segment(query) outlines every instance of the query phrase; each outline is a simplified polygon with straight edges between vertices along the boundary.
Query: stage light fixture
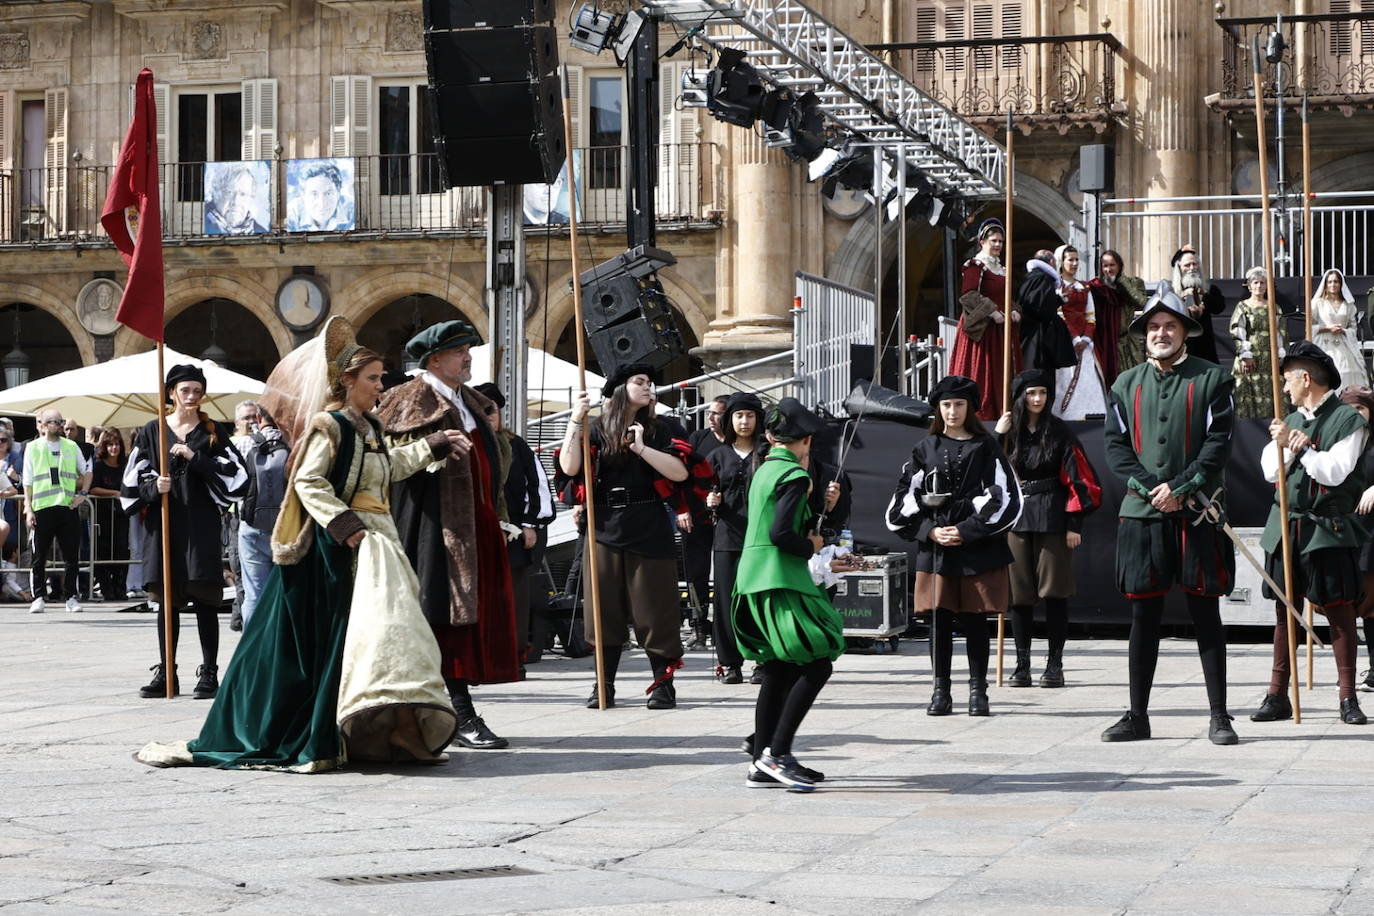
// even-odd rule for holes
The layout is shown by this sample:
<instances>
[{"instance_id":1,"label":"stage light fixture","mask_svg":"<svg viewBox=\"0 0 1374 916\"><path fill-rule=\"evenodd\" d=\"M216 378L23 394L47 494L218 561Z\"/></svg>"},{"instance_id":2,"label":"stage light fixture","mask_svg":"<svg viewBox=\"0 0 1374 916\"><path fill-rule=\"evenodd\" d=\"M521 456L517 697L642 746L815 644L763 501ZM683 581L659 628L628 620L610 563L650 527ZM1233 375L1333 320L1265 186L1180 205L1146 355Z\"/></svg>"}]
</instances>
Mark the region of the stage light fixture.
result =
<instances>
[{"instance_id":1,"label":"stage light fixture","mask_svg":"<svg viewBox=\"0 0 1374 916\"><path fill-rule=\"evenodd\" d=\"M797 96L788 90L780 89L767 94L761 109L761 118L766 123L765 144L773 148L782 148L793 160L810 162L816 159L826 148L825 123L819 105L819 99L813 91Z\"/></svg>"},{"instance_id":2,"label":"stage light fixture","mask_svg":"<svg viewBox=\"0 0 1374 916\"><path fill-rule=\"evenodd\" d=\"M610 37L613 52L618 62L623 65L628 58L638 37L646 22L646 16L640 11L632 10L619 18Z\"/></svg>"},{"instance_id":3,"label":"stage light fixture","mask_svg":"<svg viewBox=\"0 0 1374 916\"><path fill-rule=\"evenodd\" d=\"M680 88L680 104L683 109L707 107L708 85L708 69L696 67L686 67L682 72Z\"/></svg>"},{"instance_id":4,"label":"stage light fixture","mask_svg":"<svg viewBox=\"0 0 1374 916\"><path fill-rule=\"evenodd\" d=\"M620 28L619 17L601 10L591 3L583 3L578 10L569 38L570 45L593 54L600 54L614 39Z\"/></svg>"},{"instance_id":5,"label":"stage light fixture","mask_svg":"<svg viewBox=\"0 0 1374 916\"><path fill-rule=\"evenodd\" d=\"M745 51L725 47L719 51L716 64L708 76L707 107L712 116L723 122L743 127L751 127L758 118L765 93L765 88L756 70L744 61Z\"/></svg>"}]
</instances>

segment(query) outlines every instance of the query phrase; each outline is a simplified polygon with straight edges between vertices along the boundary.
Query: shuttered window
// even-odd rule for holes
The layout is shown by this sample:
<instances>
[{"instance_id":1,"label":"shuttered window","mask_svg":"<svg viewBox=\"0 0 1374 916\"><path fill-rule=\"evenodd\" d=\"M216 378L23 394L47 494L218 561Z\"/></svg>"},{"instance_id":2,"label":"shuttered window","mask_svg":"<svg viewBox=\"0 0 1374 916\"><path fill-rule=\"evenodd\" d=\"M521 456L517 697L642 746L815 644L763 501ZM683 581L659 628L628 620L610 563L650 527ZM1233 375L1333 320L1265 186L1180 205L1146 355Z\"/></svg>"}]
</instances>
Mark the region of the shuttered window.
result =
<instances>
[{"instance_id":1,"label":"shuttered window","mask_svg":"<svg viewBox=\"0 0 1374 916\"><path fill-rule=\"evenodd\" d=\"M1017 38L1023 35L1024 3L983 0L968 3L961 0L919 0L913 12L914 35L905 39L920 42L960 42L1001 38ZM996 67L1015 69L1021 65L1023 52L1019 46L999 48L946 48L939 51L916 51L915 66L917 73L932 73L941 68L946 72L959 73L967 69L990 70ZM1374 0L1365 0L1373 5Z\"/></svg>"}]
</instances>

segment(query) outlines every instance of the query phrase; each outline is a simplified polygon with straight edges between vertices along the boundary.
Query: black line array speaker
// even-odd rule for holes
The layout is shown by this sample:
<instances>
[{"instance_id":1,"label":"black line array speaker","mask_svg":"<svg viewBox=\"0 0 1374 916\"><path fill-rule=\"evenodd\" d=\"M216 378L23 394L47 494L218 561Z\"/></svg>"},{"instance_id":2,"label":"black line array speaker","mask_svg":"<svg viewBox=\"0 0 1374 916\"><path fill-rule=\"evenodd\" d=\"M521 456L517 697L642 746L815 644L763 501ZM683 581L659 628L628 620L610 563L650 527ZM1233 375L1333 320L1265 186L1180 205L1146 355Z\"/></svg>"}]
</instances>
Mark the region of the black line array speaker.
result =
<instances>
[{"instance_id":1,"label":"black line array speaker","mask_svg":"<svg viewBox=\"0 0 1374 916\"><path fill-rule=\"evenodd\" d=\"M1084 192L1112 192L1114 188L1114 147L1104 144L1084 145L1080 150L1080 165L1079 182L1080 190Z\"/></svg>"},{"instance_id":2,"label":"black line array speaker","mask_svg":"<svg viewBox=\"0 0 1374 916\"><path fill-rule=\"evenodd\" d=\"M424 26L426 30L444 30L470 28L500 28L552 23L555 13L553 0L453 0L433 0L424 3Z\"/></svg>"},{"instance_id":3,"label":"black line array speaker","mask_svg":"<svg viewBox=\"0 0 1374 916\"><path fill-rule=\"evenodd\" d=\"M651 317L642 315L632 319L591 333L589 339L602 374L609 377L621 366L636 363L643 363L660 370L687 351L670 316Z\"/></svg>"},{"instance_id":4,"label":"black line array speaker","mask_svg":"<svg viewBox=\"0 0 1374 916\"><path fill-rule=\"evenodd\" d=\"M450 187L513 183L553 183L566 160L556 32L551 25L535 24L552 20L552 0L424 0L426 58L434 112L435 139L446 184Z\"/></svg>"}]
</instances>

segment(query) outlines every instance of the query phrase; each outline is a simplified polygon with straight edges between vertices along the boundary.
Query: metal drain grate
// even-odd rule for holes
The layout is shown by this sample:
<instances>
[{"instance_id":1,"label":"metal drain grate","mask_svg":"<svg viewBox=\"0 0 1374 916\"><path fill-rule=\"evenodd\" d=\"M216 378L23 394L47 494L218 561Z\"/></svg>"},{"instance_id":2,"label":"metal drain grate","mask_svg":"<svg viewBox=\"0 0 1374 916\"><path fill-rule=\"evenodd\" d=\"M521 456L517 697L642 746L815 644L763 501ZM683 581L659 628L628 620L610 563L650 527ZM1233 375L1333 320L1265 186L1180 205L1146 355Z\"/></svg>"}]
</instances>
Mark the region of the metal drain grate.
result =
<instances>
[{"instance_id":1,"label":"metal drain grate","mask_svg":"<svg viewBox=\"0 0 1374 916\"><path fill-rule=\"evenodd\" d=\"M539 874L535 871L515 866L491 866L491 867L426 871L388 874L337 876L320 879L329 883L346 886L362 886L439 881L509 877Z\"/></svg>"}]
</instances>

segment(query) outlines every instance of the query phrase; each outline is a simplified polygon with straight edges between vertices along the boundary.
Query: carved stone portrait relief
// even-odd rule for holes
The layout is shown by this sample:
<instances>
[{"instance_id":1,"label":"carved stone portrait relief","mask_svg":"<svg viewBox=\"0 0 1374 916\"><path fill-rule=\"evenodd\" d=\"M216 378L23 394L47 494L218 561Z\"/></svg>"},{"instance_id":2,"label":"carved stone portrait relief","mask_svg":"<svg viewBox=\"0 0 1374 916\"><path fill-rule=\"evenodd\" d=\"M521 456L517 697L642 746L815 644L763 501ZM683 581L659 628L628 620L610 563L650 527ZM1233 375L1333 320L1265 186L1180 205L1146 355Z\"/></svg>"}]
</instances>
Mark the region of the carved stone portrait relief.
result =
<instances>
[{"instance_id":1,"label":"carved stone portrait relief","mask_svg":"<svg viewBox=\"0 0 1374 916\"><path fill-rule=\"evenodd\" d=\"M392 52L404 52L423 50L423 34L420 12L406 10L389 12L386 31L386 50Z\"/></svg>"},{"instance_id":2,"label":"carved stone portrait relief","mask_svg":"<svg viewBox=\"0 0 1374 916\"><path fill-rule=\"evenodd\" d=\"M30 43L27 33L23 31L0 32L0 70L14 70L27 68L30 63Z\"/></svg>"}]
</instances>

